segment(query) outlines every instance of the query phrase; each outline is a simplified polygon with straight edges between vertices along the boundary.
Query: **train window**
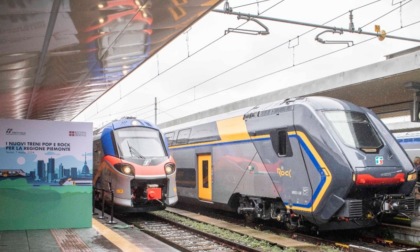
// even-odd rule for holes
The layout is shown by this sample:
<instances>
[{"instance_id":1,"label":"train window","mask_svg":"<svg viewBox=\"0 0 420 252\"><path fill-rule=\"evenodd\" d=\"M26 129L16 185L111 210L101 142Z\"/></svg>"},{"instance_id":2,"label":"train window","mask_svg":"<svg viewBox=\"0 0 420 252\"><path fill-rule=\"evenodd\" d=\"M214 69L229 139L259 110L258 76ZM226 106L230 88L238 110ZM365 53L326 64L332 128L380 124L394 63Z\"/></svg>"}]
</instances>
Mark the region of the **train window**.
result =
<instances>
[{"instance_id":1,"label":"train window","mask_svg":"<svg viewBox=\"0 0 420 252\"><path fill-rule=\"evenodd\" d=\"M177 168L176 176L176 180L177 186L182 187L191 188L195 188L196 186L196 170L191 168L190 169L186 168Z\"/></svg>"},{"instance_id":2,"label":"train window","mask_svg":"<svg viewBox=\"0 0 420 252\"><path fill-rule=\"evenodd\" d=\"M274 151L276 152L278 156L292 156L292 152L289 139L288 134L286 129L278 129L271 132L270 135L271 140Z\"/></svg>"},{"instance_id":3,"label":"train window","mask_svg":"<svg viewBox=\"0 0 420 252\"><path fill-rule=\"evenodd\" d=\"M196 126L192 128L191 134L190 134L188 143L196 143L210 141L215 141L220 140L220 135L219 137L217 125L215 122L211 122L213 123L208 123L201 125Z\"/></svg>"},{"instance_id":4,"label":"train window","mask_svg":"<svg viewBox=\"0 0 420 252\"><path fill-rule=\"evenodd\" d=\"M377 149L382 146L382 142L376 131L373 127L365 114L359 112L349 111L323 111L326 117L336 133L346 145L354 148L363 149Z\"/></svg>"},{"instance_id":5,"label":"train window","mask_svg":"<svg viewBox=\"0 0 420 252\"><path fill-rule=\"evenodd\" d=\"M203 160L202 165L202 174L203 188L209 188L209 177L208 177L209 175L208 162L207 160Z\"/></svg>"},{"instance_id":6,"label":"train window","mask_svg":"<svg viewBox=\"0 0 420 252\"><path fill-rule=\"evenodd\" d=\"M173 132L168 132L170 133L166 133L165 136L167 139L168 145L171 146L172 146L174 141L174 137L175 133Z\"/></svg>"},{"instance_id":7,"label":"train window","mask_svg":"<svg viewBox=\"0 0 420 252\"><path fill-rule=\"evenodd\" d=\"M177 141L176 139L176 144L187 144L188 142L188 140L190 135L191 129L183 129L185 130L181 130L178 132Z\"/></svg>"},{"instance_id":8,"label":"train window","mask_svg":"<svg viewBox=\"0 0 420 252\"><path fill-rule=\"evenodd\" d=\"M143 159L149 157L161 157L166 156L166 151L164 147L159 131L154 129L139 127L132 127L128 128L124 128L120 129L114 131L114 135L116 143L118 147L119 155L122 157L126 157L139 158Z\"/></svg>"}]
</instances>

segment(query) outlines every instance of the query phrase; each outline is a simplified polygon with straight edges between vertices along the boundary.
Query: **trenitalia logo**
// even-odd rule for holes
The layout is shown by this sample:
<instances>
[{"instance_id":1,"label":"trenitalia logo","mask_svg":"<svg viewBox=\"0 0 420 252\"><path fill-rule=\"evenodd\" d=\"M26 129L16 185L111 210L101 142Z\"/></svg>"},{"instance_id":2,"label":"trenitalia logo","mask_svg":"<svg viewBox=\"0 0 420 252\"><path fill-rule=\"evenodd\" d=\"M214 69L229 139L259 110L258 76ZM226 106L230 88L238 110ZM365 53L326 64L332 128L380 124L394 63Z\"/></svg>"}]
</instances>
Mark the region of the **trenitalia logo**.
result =
<instances>
[{"instance_id":1,"label":"trenitalia logo","mask_svg":"<svg viewBox=\"0 0 420 252\"><path fill-rule=\"evenodd\" d=\"M72 137L84 137L86 136L86 132L82 131L69 131L69 136Z\"/></svg>"},{"instance_id":2,"label":"trenitalia logo","mask_svg":"<svg viewBox=\"0 0 420 252\"><path fill-rule=\"evenodd\" d=\"M6 131L6 135L26 135L26 132L21 132L13 131L13 130L12 128L8 128Z\"/></svg>"},{"instance_id":3,"label":"trenitalia logo","mask_svg":"<svg viewBox=\"0 0 420 252\"><path fill-rule=\"evenodd\" d=\"M384 164L384 160L383 156L376 156L375 159L375 164L378 165L383 165Z\"/></svg>"}]
</instances>

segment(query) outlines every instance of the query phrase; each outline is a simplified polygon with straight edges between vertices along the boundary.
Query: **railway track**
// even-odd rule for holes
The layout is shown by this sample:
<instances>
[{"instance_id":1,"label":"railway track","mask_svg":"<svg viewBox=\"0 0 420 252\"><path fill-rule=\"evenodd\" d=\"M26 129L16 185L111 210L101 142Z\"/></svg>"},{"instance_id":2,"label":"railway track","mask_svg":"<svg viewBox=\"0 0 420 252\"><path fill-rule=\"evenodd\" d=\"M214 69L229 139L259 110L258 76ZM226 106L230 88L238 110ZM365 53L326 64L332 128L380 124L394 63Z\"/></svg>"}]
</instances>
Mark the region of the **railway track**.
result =
<instances>
[{"instance_id":1,"label":"railway track","mask_svg":"<svg viewBox=\"0 0 420 252\"><path fill-rule=\"evenodd\" d=\"M260 222L251 226L255 229L276 234L280 237L288 237L300 241L305 242L319 246L325 246L318 251L355 251L359 252L366 251L374 252L378 251L389 252L420 251L420 246L417 244L405 244L400 241L395 241L391 238L380 238L374 235L368 230L364 230L362 233L355 230L351 231L331 232L320 235L315 235L306 233L292 232L270 225L271 222ZM235 215L228 212L218 211L208 211L205 209L194 209L199 212L201 216L207 216L219 219L223 219L230 223L244 226L244 220ZM296 251L315 251L311 249L303 248ZM287 248L290 246L278 244L281 248ZM192 208L189 209L191 212Z\"/></svg>"},{"instance_id":2,"label":"railway track","mask_svg":"<svg viewBox=\"0 0 420 252\"><path fill-rule=\"evenodd\" d=\"M272 222L259 222L253 225L248 225L245 229L245 222L243 218L237 214L224 211L210 210L201 207L195 208L187 205L177 204L178 208L167 208L168 211L160 211L149 213L125 215L118 215L118 218L124 222L135 226L144 232L160 240L181 251L294 251L305 252L326 251L330 252L343 251L353 251L361 252L365 251L374 252L378 251L389 252L420 251L418 244L414 244L413 246L392 241L392 238L377 238L381 235L372 236L366 239L369 235L368 230L364 230L365 233L361 235L357 232L353 231L338 232L331 232L331 237L323 235L318 236L305 233L301 233L291 232L274 226ZM258 246L250 246L236 238L226 238L218 233L211 235L212 232L198 228L192 228L184 223L180 218L192 220L198 223L203 221L199 219L212 218L210 221L207 221L208 225L216 225L219 219L229 224L221 228L234 233L242 233L235 230L234 226L242 226L241 230L248 229L248 231L240 235L248 235L268 244L270 247ZM284 242L285 237L308 244L296 246L290 242ZM179 218L173 218L165 216L168 213ZM193 215L197 215L202 218L194 218ZM266 239L270 235L272 239ZM183 211L187 214L178 213ZM254 234L261 232L258 236Z\"/></svg>"},{"instance_id":3,"label":"railway track","mask_svg":"<svg viewBox=\"0 0 420 252\"><path fill-rule=\"evenodd\" d=\"M135 226L144 232L181 251L191 252L206 251L222 251L226 252L247 251L253 252L262 251L218 237L180 224L160 217L152 214L144 214L140 216L128 215L130 216L119 216L119 218L125 222Z\"/></svg>"}]
</instances>

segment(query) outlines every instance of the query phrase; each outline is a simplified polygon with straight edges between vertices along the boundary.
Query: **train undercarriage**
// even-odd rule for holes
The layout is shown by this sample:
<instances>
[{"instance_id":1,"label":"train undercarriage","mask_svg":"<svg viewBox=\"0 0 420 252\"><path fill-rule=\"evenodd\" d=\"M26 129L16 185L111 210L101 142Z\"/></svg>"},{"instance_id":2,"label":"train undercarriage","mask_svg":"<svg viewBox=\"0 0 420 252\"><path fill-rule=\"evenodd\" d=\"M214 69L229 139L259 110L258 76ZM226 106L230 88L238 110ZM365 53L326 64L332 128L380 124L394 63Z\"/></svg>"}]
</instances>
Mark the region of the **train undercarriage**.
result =
<instances>
[{"instance_id":1,"label":"train undercarriage","mask_svg":"<svg viewBox=\"0 0 420 252\"><path fill-rule=\"evenodd\" d=\"M319 225L315 226L302 215L297 214L292 210L286 207L280 199L268 199L241 195L236 197L237 203L237 213L244 215L247 222L252 222L257 219L266 220L274 219L283 224L287 229L294 230L301 228L316 230L326 230L347 229L364 228L377 225L386 216L404 216L408 218L413 215L415 201L413 197L409 197L399 194L388 194L386 195L376 195L372 198L362 200L356 199L347 199L338 212L329 219Z\"/></svg>"},{"instance_id":2,"label":"train undercarriage","mask_svg":"<svg viewBox=\"0 0 420 252\"><path fill-rule=\"evenodd\" d=\"M293 212L286 208L282 201L279 199L274 200L272 199L267 199L256 197L245 196L241 195L239 198L239 205L236 211L240 214L243 214L247 222L252 222L258 219L267 220L274 219L285 225L289 229L294 230L300 227L303 227L304 218L302 216L294 214Z\"/></svg>"}]
</instances>

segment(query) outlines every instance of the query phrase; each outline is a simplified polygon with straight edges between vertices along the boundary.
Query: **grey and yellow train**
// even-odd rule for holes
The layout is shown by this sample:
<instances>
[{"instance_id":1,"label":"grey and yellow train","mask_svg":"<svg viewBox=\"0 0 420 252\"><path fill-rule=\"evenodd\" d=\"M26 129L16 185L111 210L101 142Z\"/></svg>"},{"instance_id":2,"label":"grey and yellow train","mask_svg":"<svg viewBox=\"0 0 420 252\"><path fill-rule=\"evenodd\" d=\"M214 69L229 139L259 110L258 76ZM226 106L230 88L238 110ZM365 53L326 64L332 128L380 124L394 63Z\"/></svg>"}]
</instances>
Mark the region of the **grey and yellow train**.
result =
<instances>
[{"instance_id":1,"label":"grey and yellow train","mask_svg":"<svg viewBox=\"0 0 420 252\"><path fill-rule=\"evenodd\" d=\"M412 192L417 179L417 175L409 158L401 147L385 126L372 111L341 100L323 97L307 97L283 100L255 107L242 114L223 119L164 129L171 151L177 163L177 185L179 200L237 212L249 218L275 219L292 228L309 225L320 230L329 230L363 228L376 225L384 215L412 215L414 210L414 200Z\"/></svg>"}]
</instances>

